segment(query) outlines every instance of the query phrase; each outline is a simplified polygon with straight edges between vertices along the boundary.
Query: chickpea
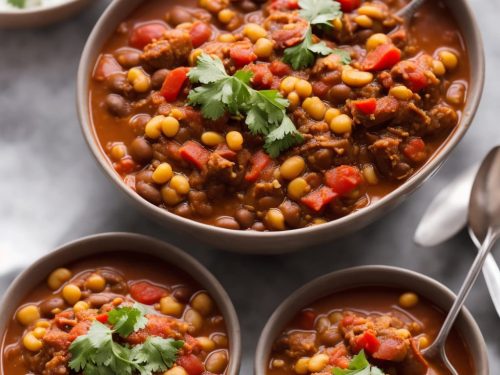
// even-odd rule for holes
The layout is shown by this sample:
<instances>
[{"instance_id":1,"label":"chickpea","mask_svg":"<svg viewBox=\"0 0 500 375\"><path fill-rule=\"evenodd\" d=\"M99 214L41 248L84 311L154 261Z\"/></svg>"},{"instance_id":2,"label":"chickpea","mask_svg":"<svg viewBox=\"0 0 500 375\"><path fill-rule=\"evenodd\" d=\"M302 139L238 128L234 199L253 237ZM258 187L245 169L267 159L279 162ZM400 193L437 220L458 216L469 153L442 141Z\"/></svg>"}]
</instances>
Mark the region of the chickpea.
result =
<instances>
[{"instance_id":1,"label":"chickpea","mask_svg":"<svg viewBox=\"0 0 500 375\"><path fill-rule=\"evenodd\" d=\"M385 44L387 44L391 42L390 38L385 34L381 33L377 33L372 35L367 39L366 44L366 49L369 51L374 50L379 46Z\"/></svg>"},{"instance_id":2,"label":"chickpea","mask_svg":"<svg viewBox=\"0 0 500 375\"><path fill-rule=\"evenodd\" d=\"M170 206L174 206L182 201L183 199L175 190L168 186L166 186L161 189L161 195L163 200L166 204Z\"/></svg>"},{"instance_id":3,"label":"chickpea","mask_svg":"<svg viewBox=\"0 0 500 375\"><path fill-rule=\"evenodd\" d=\"M216 333L211 336L211 338L217 347L223 348L227 348L228 346L228 340L226 335L221 333Z\"/></svg>"},{"instance_id":4,"label":"chickpea","mask_svg":"<svg viewBox=\"0 0 500 375\"><path fill-rule=\"evenodd\" d=\"M84 311L89 309L89 304L83 301L78 301L73 307L74 312L77 313Z\"/></svg>"},{"instance_id":5,"label":"chickpea","mask_svg":"<svg viewBox=\"0 0 500 375\"><path fill-rule=\"evenodd\" d=\"M445 66L442 61L438 60L434 60L432 64L432 69L435 75L438 76L442 76L446 73L446 69Z\"/></svg>"},{"instance_id":6,"label":"chickpea","mask_svg":"<svg viewBox=\"0 0 500 375\"><path fill-rule=\"evenodd\" d=\"M272 368L276 369L283 368L285 365L285 361L280 359L274 359L271 364Z\"/></svg>"},{"instance_id":7,"label":"chickpea","mask_svg":"<svg viewBox=\"0 0 500 375\"><path fill-rule=\"evenodd\" d=\"M191 307L193 308L205 316L209 315L212 311L214 307L214 303L212 299L207 293L203 292L196 294L193 298L190 303Z\"/></svg>"},{"instance_id":8,"label":"chickpea","mask_svg":"<svg viewBox=\"0 0 500 375\"><path fill-rule=\"evenodd\" d=\"M35 327L38 328L49 328L50 326L50 322L46 320L39 320L35 323Z\"/></svg>"},{"instance_id":9,"label":"chickpea","mask_svg":"<svg viewBox=\"0 0 500 375\"><path fill-rule=\"evenodd\" d=\"M62 291L62 295L64 299L69 305L73 306L77 302L80 300L81 296L81 291L79 287L77 285L73 284L69 284L64 287Z\"/></svg>"},{"instance_id":10,"label":"chickpea","mask_svg":"<svg viewBox=\"0 0 500 375\"><path fill-rule=\"evenodd\" d=\"M166 163L161 163L155 170L152 175L152 179L155 183L160 184L164 184L171 180L173 176L173 172L172 168L170 164L165 162Z\"/></svg>"},{"instance_id":11,"label":"chickpea","mask_svg":"<svg viewBox=\"0 0 500 375\"><path fill-rule=\"evenodd\" d=\"M321 120L324 118L326 110L326 106L321 100L319 97L313 96L315 97L310 97L306 98L302 104L302 108L309 114L309 116L315 120Z\"/></svg>"},{"instance_id":12,"label":"chickpea","mask_svg":"<svg viewBox=\"0 0 500 375\"><path fill-rule=\"evenodd\" d=\"M150 90L151 86L151 79L141 68L135 67L130 69L127 75L128 80L133 86L135 91L140 93L144 93Z\"/></svg>"},{"instance_id":13,"label":"chickpea","mask_svg":"<svg viewBox=\"0 0 500 375\"><path fill-rule=\"evenodd\" d=\"M85 288L90 289L91 291L96 293L101 292L105 289L106 285L106 281L101 275L97 274L92 274L85 282Z\"/></svg>"},{"instance_id":14,"label":"chickpea","mask_svg":"<svg viewBox=\"0 0 500 375\"><path fill-rule=\"evenodd\" d=\"M218 36L218 41L225 43L231 43L236 41L236 37L232 34L230 33L225 33Z\"/></svg>"},{"instance_id":15,"label":"chickpea","mask_svg":"<svg viewBox=\"0 0 500 375\"><path fill-rule=\"evenodd\" d=\"M162 314L169 315L176 317L180 317L182 314L184 309L184 305L180 303L172 296L165 296L167 297L163 297L160 301L160 311Z\"/></svg>"},{"instance_id":16,"label":"chickpea","mask_svg":"<svg viewBox=\"0 0 500 375\"><path fill-rule=\"evenodd\" d=\"M296 82L295 86L295 90L299 96L299 97L304 98L308 97L312 95L312 86L308 81L301 79L300 79Z\"/></svg>"},{"instance_id":17,"label":"chickpea","mask_svg":"<svg viewBox=\"0 0 500 375\"><path fill-rule=\"evenodd\" d=\"M213 147L214 147L224 142L224 137L220 134L216 132L211 131L207 131L202 134L201 139L202 143L208 146Z\"/></svg>"},{"instance_id":18,"label":"chickpea","mask_svg":"<svg viewBox=\"0 0 500 375\"><path fill-rule=\"evenodd\" d=\"M37 352L41 350L43 346L43 342L35 337L33 333L29 331L23 338L23 344L26 349L33 352Z\"/></svg>"},{"instance_id":19,"label":"chickpea","mask_svg":"<svg viewBox=\"0 0 500 375\"><path fill-rule=\"evenodd\" d=\"M299 79L293 76L287 76L281 81L280 86L280 90L286 95L287 95L293 91L297 82L299 81Z\"/></svg>"},{"instance_id":20,"label":"chickpea","mask_svg":"<svg viewBox=\"0 0 500 375\"><path fill-rule=\"evenodd\" d=\"M47 281L48 285L51 290L55 290L59 289L62 285L64 283L69 280L72 276L72 272L65 268L59 268L55 270L49 275L49 276Z\"/></svg>"},{"instance_id":21,"label":"chickpea","mask_svg":"<svg viewBox=\"0 0 500 375\"><path fill-rule=\"evenodd\" d=\"M16 317L19 323L20 323L25 326L28 326L40 319L40 311L37 305L27 305L19 310L17 313Z\"/></svg>"},{"instance_id":22,"label":"chickpea","mask_svg":"<svg viewBox=\"0 0 500 375\"><path fill-rule=\"evenodd\" d=\"M161 134L162 128L162 123L165 117L166 116L159 115L154 117L148 121L145 127L145 134L148 138L155 139L159 138Z\"/></svg>"},{"instance_id":23,"label":"chickpea","mask_svg":"<svg viewBox=\"0 0 500 375\"><path fill-rule=\"evenodd\" d=\"M402 328L403 329L399 329L395 332L396 336L397 336L403 339L406 339L411 337L411 333L406 329Z\"/></svg>"},{"instance_id":24,"label":"chickpea","mask_svg":"<svg viewBox=\"0 0 500 375\"><path fill-rule=\"evenodd\" d=\"M413 93L410 89L403 85L399 85L392 87L389 91L389 95L390 95L398 99L403 101L407 101L411 99L413 97Z\"/></svg>"},{"instance_id":25,"label":"chickpea","mask_svg":"<svg viewBox=\"0 0 500 375\"><path fill-rule=\"evenodd\" d=\"M188 375L188 374L184 368L180 366L176 366L163 373L163 375Z\"/></svg>"},{"instance_id":26,"label":"chickpea","mask_svg":"<svg viewBox=\"0 0 500 375\"><path fill-rule=\"evenodd\" d=\"M184 176L179 174L174 176L173 176L170 181L170 187L176 191L179 195L183 195L188 194L191 188L188 179Z\"/></svg>"},{"instance_id":27,"label":"chickpea","mask_svg":"<svg viewBox=\"0 0 500 375\"><path fill-rule=\"evenodd\" d=\"M303 357L299 359L298 359L294 367L295 372L300 375L304 375L308 374L309 371L308 366L310 359L309 357Z\"/></svg>"},{"instance_id":28,"label":"chickpea","mask_svg":"<svg viewBox=\"0 0 500 375\"><path fill-rule=\"evenodd\" d=\"M167 116L162 119L161 123L161 127L162 133L166 136L171 138L174 137L178 133L180 126L179 122L175 117L171 116Z\"/></svg>"},{"instance_id":29,"label":"chickpea","mask_svg":"<svg viewBox=\"0 0 500 375\"><path fill-rule=\"evenodd\" d=\"M310 187L306 180L303 178L296 178L290 182L287 189L287 193L290 198L294 200L298 200L308 193L310 191Z\"/></svg>"},{"instance_id":30,"label":"chickpea","mask_svg":"<svg viewBox=\"0 0 500 375\"><path fill-rule=\"evenodd\" d=\"M309 362L308 363L308 368L309 372L313 373L322 371L326 366L329 362L329 356L325 354L321 353L322 354L317 354L310 358Z\"/></svg>"},{"instance_id":31,"label":"chickpea","mask_svg":"<svg viewBox=\"0 0 500 375\"><path fill-rule=\"evenodd\" d=\"M264 220L264 221L269 229L277 231L285 230L285 221L283 213L278 209L270 209L266 214Z\"/></svg>"},{"instance_id":32,"label":"chickpea","mask_svg":"<svg viewBox=\"0 0 500 375\"><path fill-rule=\"evenodd\" d=\"M399 305L404 308L407 309L411 308L417 305L419 301L419 299L418 295L412 292L408 292L403 294L399 297Z\"/></svg>"},{"instance_id":33,"label":"chickpea","mask_svg":"<svg viewBox=\"0 0 500 375\"><path fill-rule=\"evenodd\" d=\"M334 133L338 134L342 134L349 133L352 131L352 127L353 121L349 116L345 114L342 114L338 116L334 118L333 118L330 124L330 128Z\"/></svg>"},{"instance_id":34,"label":"chickpea","mask_svg":"<svg viewBox=\"0 0 500 375\"><path fill-rule=\"evenodd\" d=\"M215 349L215 345L214 341L207 337L197 337L196 339L200 345L203 351L210 352L214 350Z\"/></svg>"},{"instance_id":35,"label":"chickpea","mask_svg":"<svg viewBox=\"0 0 500 375\"><path fill-rule=\"evenodd\" d=\"M368 72L361 71L353 69L344 69L342 73L342 81L347 85L354 87L362 87L372 82L374 77L372 73Z\"/></svg>"},{"instance_id":36,"label":"chickpea","mask_svg":"<svg viewBox=\"0 0 500 375\"><path fill-rule=\"evenodd\" d=\"M331 323L336 323L340 322L343 318L343 314L340 312L336 311L331 313L330 313L328 317Z\"/></svg>"},{"instance_id":37,"label":"chickpea","mask_svg":"<svg viewBox=\"0 0 500 375\"><path fill-rule=\"evenodd\" d=\"M373 165L369 164L364 166L362 171L364 179L371 185L377 185L379 181Z\"/></svg>"},{"instance_id":38,"label":"chickpea","mask_svg":"<svg viewBox=\"0 0 500 375\"><path fill-rule=\"evenodd\" d=\"M121 144L117 144L117 145L112 146L110 153L111 158L116 161L118 161L122 159L127 153L127 149L125 145Z\"/></svg>"},{"instance_id":39,"label":"chickpea","mask_svg":"<svg viewBox=\"0 0 500 375\"><path fill-rule=\"evenodd\" d=\"M267 31L261 26L255 23L249 23L244 26L243 31L243 35L247 37L254 43L259 39L267 36Z\"/></svg>"},{"instance_id":40,"label":"chickpea","mask_svg":"<svg viewBox=\"0 0 500 375\"><path fill-rule=\"evenodd\" d=\"M229 148L234 151L238 151L242 149L243 147L243 137L241 133L237 131L230 131L226 136L226 141Z\"/></svg>"},{"instance_id":41,"label":"chickpea","mask_svg":"<svg viewBox=\"0 0 500 375\"><path fill-rule=\"evenodd\" d=\"M270 39L266 38L259 38L255 44L254 47L254 53L260 58L268 58L272 55L274 47L274 44Z\"/></svg>"},{"instance_id":42,"label":"chickpea","mask_svg":"<svg viewBox=\"0 0 500 375\"><path fill-rule=\"evenodd\" d=\"M456 54L454 52L446 50L444 50L439 52L438 56L441 61L444 65L447 70L454 70L458 65L458 58Z\"/></svg>"},{"instance_id":43,"label":"chickpea","mask_svg":"<svg viewBox=\"0 0 500 375\"><path fill-rule=\"evenodd\" d=\"M292 156L284 162L280 167L280 176L288 180L292 180L302 174L305 168L305 163L304 159L300 156Z\"/></svg>"},{"instance_id":44,"label":"chickpea","mask_svg":"<svg viewBox=\"0 0 500 375\"><path fill-rule=\"evenodd\" d=\"M200 313L193 309L188 309L184 315L184 321L186 321L190 326L188 330L188 331L191 335L195 334L202 328L203 324L203 318Z\"/></svg>"},{"instance_id":45,"label":"chickpea","mask_svg":"<svg viewBox=\"0 0 500 375\"><path fill-rule=\"evenodd\" d=\"M335 108L329 108L325 113L324 120L329 124L331 123L332 119L340 115L341 114L340 110L339 110Z\"/></svg>"},{"instance_id":46,"label":"chickpea","mask_svg":"<svg viewBox=\"0 0 500 375\"><path fill-rule=\"evenodd\" d=\"M426 335L422 335L424 336L419 337L418 341L419 343L419 349L421 349L421 350L426 348L430 345L430 341L428 337Z\"/></svg>"},{"instance_id":47,"label":"chickpea","mask_svg":"<svg viewBox=\"0 0 500 375\"><path fill-rule=\"evenodd\" d=\"M342 19L340 17L333 19L333 25L336 30L341 31L342 31L343 27Z\"/></svg>"},{"instance_id":48,"label":"chickpea","mask_svg":"<svg viewBox=\"0 0 500 375\"><path fill-rule=\"evenodd\" d=\"M226 8L226 9L221 10L218 14L218 19L221 23L226 24L228 24L236 15L234 11Z\"/></svg>"},{"instance_id":49,"label":"chickpea","mask_svg":"<svg viewBox=\"0 0 500 375\"><path fill-rule=\"evenodd\" d=\"M367 5L363 5L357 10L358 14L367 16L371 18L379 20L383 20L385 17L384 11L380 8L374 5L370 5L366 4Z\"/></svg>"},{"instance_id":50,"label":"chickpea","mask_svg":"<svg viewBox=\"0 0 500 375\"><path fill-rule=\"evenodd\" d=\"M288 94L287 98L289 102L289 108L292 110L298 107L299 103L300 103L300 99L297 93L298 92L293 91Z\"/></svg>"},{"instance_id":51,"label":"chickpea","mask_svg":"<svg viewBox=\"0 0 500 375\"><path fill-rule=\"evenodd\" d=\"M360 26L364 28L371 28L373 25L373 20L369 17L365 15L359 15L354 18L354 22L355 22Z\"/></svg>"},{"instance_id":52,"label":"chickpea","mask_svg":"<svg viewBox=\"0 0 500 375\"><path fill-rule=\"evenodd\" d=\"M32 332L35 337L39 339L43 339L44 335L45 336L47 329L42 327L36 327Z\"/></svg>"},{"instance_id":53,"label":"chickpea","mask_svg":"<svg viewBox=\"0 0 500 375\"><path fill-rule=\"evenodd\" d=\"M205 362L205 366L207 371L215 374L222 374L226 368L228 363L228 359L226 351L222 350L213 353L207 358Z\"/></svg>"},{"instance_id":54,"label":"chickpea","mask_svg":"<svg viewBox=\"0 0 500 375\"><path fill-rule=\"evenodd\" d=\"M195 66L197 63L198 58L203 52L203 50L199 48L192 50L189 56L188 61L190 65L191 66ZM230 35L232 34L227 34Z\"/></svg>"}]
</instances>

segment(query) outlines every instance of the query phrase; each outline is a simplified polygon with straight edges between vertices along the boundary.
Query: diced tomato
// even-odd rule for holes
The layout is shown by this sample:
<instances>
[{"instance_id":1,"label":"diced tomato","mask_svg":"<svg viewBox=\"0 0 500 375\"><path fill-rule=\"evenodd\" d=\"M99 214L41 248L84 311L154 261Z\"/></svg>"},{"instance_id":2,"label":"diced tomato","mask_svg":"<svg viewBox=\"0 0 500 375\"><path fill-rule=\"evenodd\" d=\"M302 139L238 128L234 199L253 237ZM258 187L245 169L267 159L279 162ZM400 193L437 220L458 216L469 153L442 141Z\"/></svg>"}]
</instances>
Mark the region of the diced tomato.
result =
<instances>
[{"instance_id":1,"label":"diced tomato","mask_svg":"<svg viewBox=\"0 0 500 375\"><path fill-rule=\"evenodd\" d=\"M74 341L77 337L82 336L87 334L89 330L92 323L90 320L81 320L74 326L71 329L68 333L70 341ZM101 323L104 323L108 320L105 321Z\"/></svg>"},{"instance_id":2,"label":"diced tomato","mask_svg":"<svg viewBox=\"0 0 500 375\"><path fill-rule=\"evenodd\" d=\"M361 0L338 0L338 1L341 5L341 7L342 11L347 13L351 12L359 7L361 3Z\"/></svg>"},{"instance_id":3,"label":"diced tomato","mask_svg":"<svg viewBox=\"0 0 500 375\"><path fill-rule=\"evenodd\" d=\"M407 358L408 352L408 348L406 343L404 339L397 337L386 337L381 340L379 346L376 351L370 353L374 358L382 360L398 362L402 361Z\"/></svg>"},{"instance_id":4,"label":"diced tomato","mask_svg":"<svg viewBox=\"0 0 500 375\"><path fill-rule=\"evenodd\" d=\"M310 309L306 309L301 311L300 311L296 318L297 320L297 324L300 329L306 330L310 330L314 329L314 324L318 314L312 310Z\"/></svg>"},{"instance_id":5,"label":"diced tomato","mask_svg":"<svg viewBox=\"0 0 500 375\"><path fill-rule=\"evenodd\" d=\"M250 161L251 165L251 169L247 172L245 176L245 180L249 182L255 182L259 177L261 173L271 161L271 158L263 151L261 150L256 153L252 155L252 157Z\"/></svg>"},{"instance_id":6,"label":"diced tomato","mask_svg":"<svg viewBox=\"0 0 500 375\"><path fill-rule=\"evenodd\" d=\"M368 98L370 99L365 99L353 101L356 108L365 114L368 115L374 114L377 108L377 100L374 98Z\"/></svg>"},{"instance_id":7,"label":"diced tomato","mask_svg":"<svg viewBox=\"0 0 500 375\"><path fill-rule=\"evenodd\" d=\"M406 71L407 80L408 86L412 91L417 92L418 92L427 87L429 83L427 78L423 69L419 67L418 67L414 70Z\"/></svg>"},{"instance_id":8,"label":"diced tomato","mask_svg":"<svg viewBox=\"0 0 500 375\"><path fill-rule=\"evenodd\" d=\"M252 79L252 83L254 87L261 89L267 89L271 88L274 80L274 76L272 72L271 72L269 68L269 64L259 63L261 64L252 64L245 68L249 70L253 73Z\"/></svg>"},{"instance_id":9,"label":"diced tomato","mask_svg":"<svg viewBox=\"0 0 500 375\"><path fill-rule=\"evenodd\" d=\"M299 9L299 7L298 0L273 0L270 6L271 10L294 10Z\"/></svg>"},{"instance_id":10,"label":"diced tomato","mask_svg":"<svg viewBox=\"0 0 500 375\"><path fill-rule=\"evenodd\" d=\"M105 323L107 323L108 319L108 314L106 313L104 313L96 316L96 320L104 324Z\"/></svg>"},{"instance_id":11,"label":"diced tomato","mask_svg":"<svg viewBox=\"0 0 500 375\"><path fill-rule=\"evenodd\" d=\"M187 73L189 72L189 68L185 67L179 67L170 71L165 78L160 93L169 103L176 100L184 84L188 80Z\"/></svg>"},{"instance_id":12,"label":"diced tomato","mask_svg":"<svg viewBox=\"0 0 500 375\"><path fill-rule=\"evenodd\" d=\"M233 160L236 156L238 154L234 151L230 150L226 144L219 144L214 152L218 154L222 157L229 160Z\"/></svg>"},{"instance_id":13,"label":"diced tomato","mask_svg":"<svg viewBox=\"0 0 500 375\"><path fill-rule=\"evenodd\" d=\"M183 367L186 372L190 375L200 375L205 371L204 368L203 364L200 359L198 359L195 355L191 354L187 355L185 355L178 358L177 360L177 364L182 367Z\"/></svg>"},{"instance_id":14,"label":"diced tomato","mask_svg":"<svg viewBox=\"0 0 500 375\"><path fill-rule=\"evenodd\" d=\"M344 343L340 342L342 343L337 344L328 354L330 358L329 357L329 361L330 365L344 369L348 369L350 362L349 356L350 357L349 353Z\"/></svg>"},{"instance_id":15,"label":"diced tomato","mask_svg":"<svg viewBox=\"0 0 500 375\"><path fill-rule=\"evenodd\" d=\"M196 48L200 46L209 40L212 34L212 29L206 23L199 21L194 23L190 31L190 34L193 47Z\"/></svg>"},{"instance_id":16,"label":"diced tomato","mask_svg":"<svg viewBox=\"0 0 500 375\"><path fill-rule=\"evenodd\" d=\"M152 23L143 24L136 26L132 31L129 38L129 44L133 47L138 49L142 49L154 40L160 38L167 29L167 27L164 23L158 22L150 22Z\"/></svg>"},{"instance_id":17,"label":"diced tomato","mask_svg":"<svg viewBox=\"0 0 500 375\"><path fill-rule=\"evenodd\" d=\"M206 165L208 161L210 156L210 152L198 143L193 141L186 141L179 150L181 157L187 161L195 165L198 169L202 169Z\"/></svg>"},{"instance_id":18,"label":"diced tomato","mask_svg":"<svg viewBox=\"0 0 500 375\"><path fill-rule=\"evenodd\" d=\"M401 51L397 47L392 44L384 44L379 46L374 50L369 52L365 58L362 64L363 70L370 71L378 71L391 68L398 63L401 59Z\"/></svg>"},{"instance_id":19,"label":"diced tomato","mask_svg":"<svg viewBox=\"0 0 500 375\"><path fill-rule=\"evenodd\" d=\"M279 60L276 60L272 61L269 67L270 71L275 75L280 77L283 76L288 75L292 73L292 69L285 63Z\"/></svg>"},{"instance_id":20,"label":"diced tomato","mask_svg":"<svg viewBox=\"0 0 500 375\"><path fill-rule=\"evenodd\" d=\"M363 180L360 171L355 167L351 166L343 165L327 171L325 175L325 179L326 185L330 187L336 193L340 195L344 195L349 193L355 189L361 184Z\"/></svg>"},{"instance_id":21,"label":"diced tomato","mask_svg":"<svg viewBox=\"0 0 500 375\"><path fill-rule=\"evenodd\" d=\"M149 305L159 302L161 298L167 295L167 291L164 289L144 281L145 282L138 282L131 285L129 289L131 297L138 302Z\"/></svg>"},{"instance_id":22,"label":"diced tomato","mask_svg":"<svg viewBox=\"0 0 500 375\"><path fill-rule=\"evenodd\" d=\"M115 170L120 174L126 174L130 173L135 170L135 169L137 165L130 157L127 157L114 164Z\"/></svg>"},{"instance_id":23,"label":"diced tomato","mask_svg":"<svg viewBox=\"0 0 500 375\"><path fill-rule=\"evenodd\" d=\"M355 342L355 351L358 352L364 349L367 353L371 354L376 352L380 346L380 342L373 332L367 329L361 336L356 337Z\"/></svg>"},{"instance_id":24,"label":"diced tomato","mask_svg":"<svg viewBox=\"0 0 500 375\"><path fill-rule=\"evenodd\" d=\"M412 138L406 145L403 149L404 155L414 162L422 162L427 158L427 154L425 148L425 144L422 139L417 137L418 138Z\"/></svg>"},{"instance_id":25,"label":"diced tomato","mask_svg":"<svg viewBox=\"0 0 500 375\"><path fill-rule=\"evenodd\" d=\"M113 55L105 54L100 56L97 64L93 74L93 78L98 81L103 81L108 77L115 73L121 72L124 70L121 66L116 60Z\"/></svg>"},{"instance_id":26,"label":"diced tomato","mask_svg":"<svg viewBox=\"0 0 500 375\"><path fill-rule=\"evenodd\" d=\"M240 48L236 47L231 49L230 54L231 59L232 59L237 67L242 67L253 62L258 58L251 48Z\"/></svg>"},{"instance_id":27,"label":"diced tomato","mask_svg":"<svg viewBox=\"0 0 500 375\"><path fill-rule=\"evenodd\" d=\"M331 87L331 86L322 81L314 81L312 85L314 95L319 97L321 98L325 98L329 91Z\"/></svg>"},{"instance_id":28,"label":"diced tomato","mask_svg":"<svg viewBox=\"0 0 500 375\"><path fill-rule=\"evenodd\" d=\"M322 208L333 200L338 194L334 192L331 188L324 186L310 193L301 199L302 204L303 203L313 210L319 212Z\"/></svg>"}]
</instances>

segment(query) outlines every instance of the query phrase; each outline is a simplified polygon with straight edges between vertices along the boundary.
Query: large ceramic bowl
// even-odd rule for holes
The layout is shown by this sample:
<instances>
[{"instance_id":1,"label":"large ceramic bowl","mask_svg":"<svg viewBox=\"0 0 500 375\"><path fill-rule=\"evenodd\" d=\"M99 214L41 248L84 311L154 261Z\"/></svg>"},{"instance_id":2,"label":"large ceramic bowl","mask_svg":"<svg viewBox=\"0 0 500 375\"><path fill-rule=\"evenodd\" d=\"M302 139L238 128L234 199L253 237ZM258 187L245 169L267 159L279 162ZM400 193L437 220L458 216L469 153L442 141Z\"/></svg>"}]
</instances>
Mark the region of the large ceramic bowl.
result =
<instances>
[{"instance_id":1,"label":"large ceramic bowl","mask_svg":"<svg viewBox=\"0 0 500 375\"><path fill-rule=\"evenodd\" d=\"M300 310L323 297L327 296L339 291L365 286L380 286L393 287L405 290L411 290L424 297L441 310L447 312L451 307L456 297L449 289L440 283L426 276L409 270L386 266L364 266L334 272L316 279L296 291L279 306L272 315L265 326L260 337L256 351L254 365L255 375L265 375L273 343L286 326ZM468 310L464 308L457 319L455 325L469 348L476 367L475 375L489 375L489 368L486 345L483 337L474 319Z\"/></svg>"},{"instance_id":2,"label":"large ceramic bowl","mask_svg":"<svg viewBox=\"0 0 500 375\"><path fill-rule=\"evenodd\" d=\"M74 15L88 5L94 0L65 0L58 4L42 6L19 10L15 9L9 10L0 10L0 28L26 28L44 26L61 21Z\"/></svg>"},{"instance_id":3,"label":"large ceramic bowl","mask_svg":"<svg viewBox=\"0 0 500 375\"><path fill-rule=\"evenodd\" d=\"M471 84L465 109L460 123L430 161L417 173L401 186L380 200L365 208L340 219L321 225L279 232L233 231L203 224L177 216L146 201L127 186L113 168L98 141L89 112L89 82L94 66L102 47L121 21L137 7L144 0L115 0L103 14L91 33L83 52L78 73L77 100L79 116L83 132L90 149L107 176L144 212L172 230L179 230L222 249L257 254L272 254L283 253L306 248L314 244L325 242L362 228L377 219L406 198L434 173L436 172L468 130L479 104L484 82L484 54L481 36L472 12L466 0L446 0L449 6L462 29L470 56L471 75L470 80Z\"/></svg>"},{"instance_id":4,"label":"large ceramic bowl","mask_svg":"<svg viewBox=\"0 0 500 375\"><path fill-rule=\"evenodd\" d=\"M47 276L55 269L75 261L83 259L90 255L116 251L125 251L142 254L148 254L187 273L199 284L206 289L214 300L225 320L228 334L230 359L226 375L238 375L241 358L241 339L239 322L233 304L222 286L208 270L196 260L179 249L158 240L141 235L125 233L106 233L83 238L62 246L39 260L29 267L16 278L7 291L0 306L0 338L4 336L6 327L27 294L44 282Z\"/></svg>"}]
</instances>

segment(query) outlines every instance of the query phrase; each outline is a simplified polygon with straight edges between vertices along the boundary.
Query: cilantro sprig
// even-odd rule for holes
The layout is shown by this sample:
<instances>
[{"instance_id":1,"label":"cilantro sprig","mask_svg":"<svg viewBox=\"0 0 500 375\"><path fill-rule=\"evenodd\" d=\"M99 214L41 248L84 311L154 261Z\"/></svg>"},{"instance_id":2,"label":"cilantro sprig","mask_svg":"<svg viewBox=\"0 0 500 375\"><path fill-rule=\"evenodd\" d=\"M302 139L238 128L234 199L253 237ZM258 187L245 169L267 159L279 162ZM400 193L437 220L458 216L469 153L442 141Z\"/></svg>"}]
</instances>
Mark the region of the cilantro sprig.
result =
<instances>
[{"instance_id":1,"label":"cilantro sprig","mask_svg":"<svg viewBox=\"0 0 500 375\"><path fill-rule=\"evenodd\" d=\"M26 0L7 0L7 4L8 3L15 7L20 8L22 9L26 7Z\"/></svg>"},{"instance_id":2,"label":"cilantro sprig","mask_svg":"<svg viewBox=\"0 0 500 375\"><path fill-rule=\"evenodd\" d=\"M196 67L190 70L188 76L191 82L200 85L189 92L188 100L190 104L200 106L202 114L205 118L215 120L223 116L227 112L236 117L245 118L245 123L252 134L262 135L265 140L264 148L271 157L276 157L283 151L302 141L302 136L297 130L291 119L286 115L286 109L290 103L276 90L255 90L250 85L250 81L253 75L250 71L240 70L231 76L227 73L220 59L212 57L203 53L198 57Z\"/></svg>"},{"instance_id":3,"label":"cilantro sprig","mask_svg":"<svg viewBox=\"0 0 500 375\"><path fill-rule=\"evenodd\" d=\"M335 368L331 371L333 375L384 375L384 372L378 368L369 364L363 349L357 355L353 357L347 369Z\"/></svg>"},{"instance_id":4,"label":"cilantro sprig","mask_svg":"<svg viewBox=\"0 0 500 375\"><path fill-rule=\"evenodd\" d=\"M108 314L108 322L114 327L112 328L96 320L92 324L87 334L79 337L72 343L69 350L72 358L69 364L71 370L88 375L131 375L137 373L141 375L151 375L157 372L165 371L172 367L176 360L179 350L185 345L182 341L152 336L147 338L145 342L133 347L115 342L113 338L115 334L125 337L138 330L144 328L147 323L146 312L139 304L132 307L123 307L112 310Z\"/></svg>"},{"instance_id":5,"label":"cilantro sprig","mask_svg":"<svg viewBox=\"0 0 500 375\"><path fill-rule=\"evenodd\" d=\"M296 46L285 49L284 54L284 61L291 65L295 70L302 69L312 65L315 60L315 55L319 55L326 56L332 54L340 55L342 64L350 64L350 57L347 52L339 49L333 49L329 47L323 42L313 43L312 34L312 25L329 28L333 27L331 21L342 16L341 6L338 1L330 0L300 0L299 3L300 8L299 15L303 18L308 21L308 26L305 32L303 41Z\"/></svg>"}]
</instances>

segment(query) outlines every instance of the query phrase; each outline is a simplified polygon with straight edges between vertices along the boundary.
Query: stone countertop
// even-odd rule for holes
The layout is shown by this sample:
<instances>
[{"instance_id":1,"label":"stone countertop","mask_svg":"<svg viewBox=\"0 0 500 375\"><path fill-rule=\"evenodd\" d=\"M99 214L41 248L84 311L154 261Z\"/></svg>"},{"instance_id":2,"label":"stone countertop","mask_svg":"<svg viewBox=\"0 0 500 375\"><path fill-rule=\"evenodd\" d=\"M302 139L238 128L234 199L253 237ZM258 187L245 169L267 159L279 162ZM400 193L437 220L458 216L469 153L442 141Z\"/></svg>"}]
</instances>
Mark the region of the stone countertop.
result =
<instances>
[{"instance_id":1,"label":"stone countertop","mask_svg":"<svg viewBox=\"0 0 500 375\"><path fill-rule=\"evenodd\" d=\"M296 288L320 275L346 267L369 264L382 264L406 267L431 276L457 291L474 257L473 246L465 231L446 243L432 249L418 248L411 239L420 218L435 195L462 170L482 159L489 149L500 141L500 127L498 123L498 102L500 94L500 30L498 23L500 0L470 0L471 4L476 11L485 41L488 68L485 92L475 123L438 174L403 204L382 219L358 233L319 247L284 256L248 256L215 251L191 239L183 238L164 229L135 210L99 170L81 136L75 108L75 79L79 58L87 36L106 4L104 0L98 2L72 20L50 27L34 30L0 31L0 198L0 258L14 256L25 262L65 242L90 234L108 231L129 231L153 235L179 246L197 258L213 272L227 289L239 314L242 330L244 355L241 374L251 375L254 349L260 332L269 316L278 304ZM477 320L487 341L492 371L500 370L500 354L499 321L481 277L466 303ZM0 277L0 293L4 292L17 272Z\"/></svg>"}]
</instances>

